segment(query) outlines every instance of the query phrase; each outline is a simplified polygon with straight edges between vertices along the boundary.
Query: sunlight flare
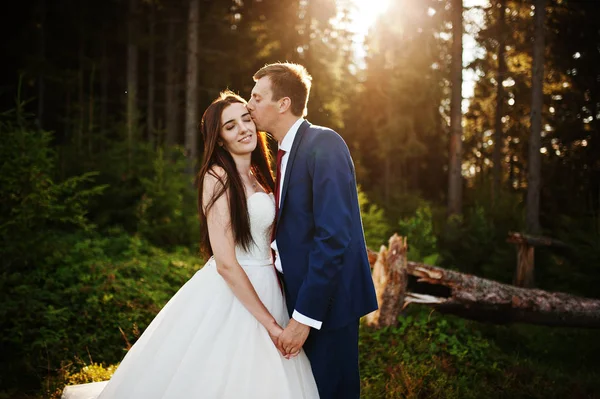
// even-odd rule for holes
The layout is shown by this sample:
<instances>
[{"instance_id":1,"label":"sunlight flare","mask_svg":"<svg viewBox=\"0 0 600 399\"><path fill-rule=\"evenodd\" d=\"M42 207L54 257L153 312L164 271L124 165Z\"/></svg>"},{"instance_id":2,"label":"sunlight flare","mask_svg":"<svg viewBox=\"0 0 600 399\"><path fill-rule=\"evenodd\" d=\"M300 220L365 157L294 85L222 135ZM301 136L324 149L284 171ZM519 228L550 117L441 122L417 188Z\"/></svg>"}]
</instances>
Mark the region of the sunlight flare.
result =
<instances>
[{"instance_id":1,"label":"sunlight flare","mask_svg":"<svg viewBox=\"0 0 600 399\"><path fill-rule=\"evenodd\" d=\"M352 18L352 31L365 37L370 27L374 24L378 17L386 11L391 4L391 0L351 0L354 7Z\"/></svg>"}]
</instances>

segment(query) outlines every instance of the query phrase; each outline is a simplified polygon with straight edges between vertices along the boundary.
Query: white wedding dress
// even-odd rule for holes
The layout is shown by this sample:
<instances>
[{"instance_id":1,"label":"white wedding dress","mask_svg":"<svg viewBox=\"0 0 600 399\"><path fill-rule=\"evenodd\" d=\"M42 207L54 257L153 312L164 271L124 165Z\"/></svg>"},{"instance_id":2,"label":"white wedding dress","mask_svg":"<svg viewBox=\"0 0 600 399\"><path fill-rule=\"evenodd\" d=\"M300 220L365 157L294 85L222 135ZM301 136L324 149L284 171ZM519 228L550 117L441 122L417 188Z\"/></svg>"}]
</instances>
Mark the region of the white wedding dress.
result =
<instances>
[{"instance_id":1,"label":"white wedding dress","mask_svg":"<svg viewBox=\"0 0 600 399\"><path fill-rule=\"evenodd\" d=\"M319 398L308 358L303 351L295 358L285 359L275 347L267 332L238 300L217 271L215 262L212 258L169 300L126 355L110 381L68 386L64 390L63 399L172 399L195 398L219 399L228 398L236 399L275 398L308 399ZM262 301L280 325L285 326L289 320L285 303L271 259L269 243L270 231L275 214L273 195L258 192L247 199L253 243L249 252L236 247L237 257Z\"/></svg>"}]
</instances>

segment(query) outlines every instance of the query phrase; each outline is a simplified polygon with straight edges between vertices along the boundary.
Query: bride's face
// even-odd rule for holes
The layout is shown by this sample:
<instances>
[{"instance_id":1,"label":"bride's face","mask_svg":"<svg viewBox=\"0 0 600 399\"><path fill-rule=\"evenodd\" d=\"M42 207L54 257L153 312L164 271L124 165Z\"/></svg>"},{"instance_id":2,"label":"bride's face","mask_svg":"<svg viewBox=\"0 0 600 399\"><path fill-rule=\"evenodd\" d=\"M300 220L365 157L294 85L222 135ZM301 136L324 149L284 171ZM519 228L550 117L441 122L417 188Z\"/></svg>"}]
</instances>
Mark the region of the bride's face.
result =
<instances>
[{"instance_id":1,"label":"bride's face","mask_svg":"<svg viewBox=\"0 0 600 399\"><path fill-rule=\"evenodd\" d=\"M240 103L234 103L224 109L221 116L221 130L220 134L222 143L224 148L233 155L243 155L251 153L256 147L257 141L256 127L249 113L244 104Z\"/></svg>"}]
</instances>

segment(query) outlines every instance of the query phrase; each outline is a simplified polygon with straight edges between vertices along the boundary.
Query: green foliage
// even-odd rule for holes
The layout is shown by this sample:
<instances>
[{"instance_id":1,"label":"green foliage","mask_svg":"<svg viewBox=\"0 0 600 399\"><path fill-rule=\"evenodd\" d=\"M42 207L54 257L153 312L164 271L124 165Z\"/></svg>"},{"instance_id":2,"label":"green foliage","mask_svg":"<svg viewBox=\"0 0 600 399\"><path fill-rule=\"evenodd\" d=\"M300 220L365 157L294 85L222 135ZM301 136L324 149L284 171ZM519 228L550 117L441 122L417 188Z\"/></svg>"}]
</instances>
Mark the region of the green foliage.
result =
<instances>
[{"instance_id":1,"label":"green foliage","mask_svg":"<svg viewBox=\"0 0 600 399\"><path fill-rule=\"evenodd\" d=\"M0 167L0 185L1 189L0 214L0 256L3 260L3 272L20 270L34 260L39 253L37 249L46 244L49 230L71 230L91 227L86 217L89 200L103 192L105 186L91 186L95 173L89 172L60 181L56 181L56 152L51 148L52 134L27 127L22 123L14 123L11 119L18 119L13 115L5 114L0 122L0 134L3 138L3 143L0 147L0 157L3 161Z\"/></svg>"},{"instance_id":2,"label":"green foliage","mask_svg":"<svg viewBox=\"0 0 600 399\"><path fill-rule=\"evenodd\" d=\"M485 390L480 390L473 377L479 373L488 374L498 370L498 363L488 361L502 356L498 348L485 338L466 321L454 318L446 318L436 314L431 315L424 311L412 311L408 316L399 318L398 326L375 331L367 329L363 330L360 343L364 398L448 398L479 397L472 394L476 392L483 397L487 397ZM471 396L466 395L470 390Z\"/></svg>"},{"instance_id":3,"label":"green foliage","mask_svg":"<svg viewBox=\"0 0 600 399\"><path fill-rule=\"evenodd\" d=\"M128 161L128 147L119 141L107 140L104 144L107 148L91 155L83 161L75 147L65 146L62 150L62 158L68 169L72 171L90 169L98 170L97 180L106 186L104 193L90 202L89 216L101 230L118 224L133 235L137 233L157 246L173 248L177 246L186 246L192 249L196 247L199 240L199 234L194 177L188 173L188 161L181 147L159 148L155 150L150 144L138 143L134 145L131 153L132 161Z\"/></svg>"},{"instance_id":4,"label":"green foliage","mask_svg":"<svg viewBox=\"0 0 600 399\"><path fill-rule=\"evenodd\" d=\"M440 237L439 246L442 260L441 266L480 276L510 283L516 266L515 261L514 249L506 241L508 231L497 227L496 221L487 209L480 205L474 205L465 210L464 216L455 216L450 219Z\"/></svg>"},{"instance_id":5,"label":"green foliage","mask_svg":"<svg viewBox=\"0 0 600 399\"><path fill-rule=\"evenodd\" d=\"M389 227L383 209L379 208L376 204L370 204L367 196L359 185L358 190L358 196L365 238L368 248L378 252L381 245L385 245L388 239Z\"/></svg>"},{"instance_id":6,"label":"green foliage","mask_svg":"<svg viewBox=\"0 0 600 399\"><path fill-rule=\"evenodd\" d=\"M437 238L434 232L434 226L432 210L428 204L417 209L414 216L400 220L398 233L402 236L407 237L408 249L408 259L412 261L418 261L433 265L437 263L439 257L437 245Z\"/></svg>"},{"instance_id":7,"label":"green foliage","mask_svg":"<svg viewBox=\"0 0 600 399\"><path fill-rule=\"evenodd\" d=\"M362 397L367 399L394 398L557 398L593 397L599 392L598 373L591 363L600 350L591 332L575 330L563 333L559 330L546 327L514 326L491 326L442 315L420 307L411 307L405 316L400 316L398 326L376 330L365 327L361 328L360 344L360 362L362 377ZM583 364L579 363L576 348L587 345L591 354L585 357ZM576 346L566 345L568 341Z\"/></svg>"},{"instance_id":8,"label":"green foliage","mask_svg":"<svg viewBox=\"0 0 600 399\"><path fill-rule=\"evenodd\" d=\"M146 241L128 235L117 228L104 233L82 233L54 236L54 251L30 273L3 274L0 278L2 308L0 312L0 324L4 327L1 341L3 356L0 366L1 385L21 387L39 384L40 375L52 374L62 368L63 362L93 356L94 361L112 363L119 361L123 355L123 347L133 342L173 294L200 267L198 258L184 248L170 254L151 246Z\"/></svg>"},{"instance_id":9,"label":"green foliage","mask_svg":"<svg viewBox=\"0 0 600 399\"><path fill-rule=\"evenodd\" d=\"M81 156L82 151L75 145L65 145L61 147L61 160L63 173L70 175L79 171L92 170L98 171L97 181L107 187L102 196L96 198L90 202L89 211L89 217L101 230L118 224L131 233L135 233L139 222L137 212L139 203L144 194L142 179L152 179L154 172L154 161L156 157L156 153L150 145L143 143L134 143L130 152L126 142L121 141L120 136L122 136L121 127L117 126L112 134L118 135L116 139L108 135L97 135L102 137L101 148L97 151Z\"/></svg>"},{"instance_id":10,"label":"green foliage","mask_svg":"<svg viewBox=\"0 0 600 399\"><path fill-rule=\"evenodd\" d=\"M540 270L536 269L536 280L541 279L547 285L552 286L556 290L570 292L587 297L600 298L600 292L598 288L600 284L600 232L596 224L598 220L590 219L584 220L572 218L564 215L555 218L554 225L551 235L555 238L567 244L568 248L554 248L536 252L536 256L541 252L544 256L546 267Z\"/></svg>"},{"instance_id":11,"label":"green foliage","mask_svg":"<svg viewBox=\"0 0 600 399\"><path fill-rule=\"evenodd\" d=\"M138 226L137 231L145 238L156 245L165 246L173 246L182 245L190 247L199 242L199 233L196 200L196 194L192 179L185 172L188 161L181 150L172 150L172 157L165 156L165 152L159 148L153 161L153 173L148 177L142 177L140 181L144 192L137 206Z\"/></svg>"}]
</instances>

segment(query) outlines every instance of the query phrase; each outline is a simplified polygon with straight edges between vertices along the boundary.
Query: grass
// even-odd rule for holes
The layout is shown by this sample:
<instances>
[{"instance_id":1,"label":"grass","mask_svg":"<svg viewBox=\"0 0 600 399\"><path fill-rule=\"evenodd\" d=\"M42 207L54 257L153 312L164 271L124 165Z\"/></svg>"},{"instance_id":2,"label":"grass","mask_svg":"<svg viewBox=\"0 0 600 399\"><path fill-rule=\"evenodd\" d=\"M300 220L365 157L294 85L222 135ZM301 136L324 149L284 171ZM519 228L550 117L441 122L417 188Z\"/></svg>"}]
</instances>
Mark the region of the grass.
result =
<instances>
[{"instance_id":1,"label":"grass","mask_svg":"<svg viewBox=\"0 0 600 399\"><path fill-rule=\"evenodd\" d=\"M580 398L600 398L600 367L596 364L600 353L597 332L583 329L567 329L522 325L502 326L488 325L439 314L418 305L399 318L399 326L376 331L367 327L362 327L360 344L363 398Z\"/></svg>"}]
</instances>

